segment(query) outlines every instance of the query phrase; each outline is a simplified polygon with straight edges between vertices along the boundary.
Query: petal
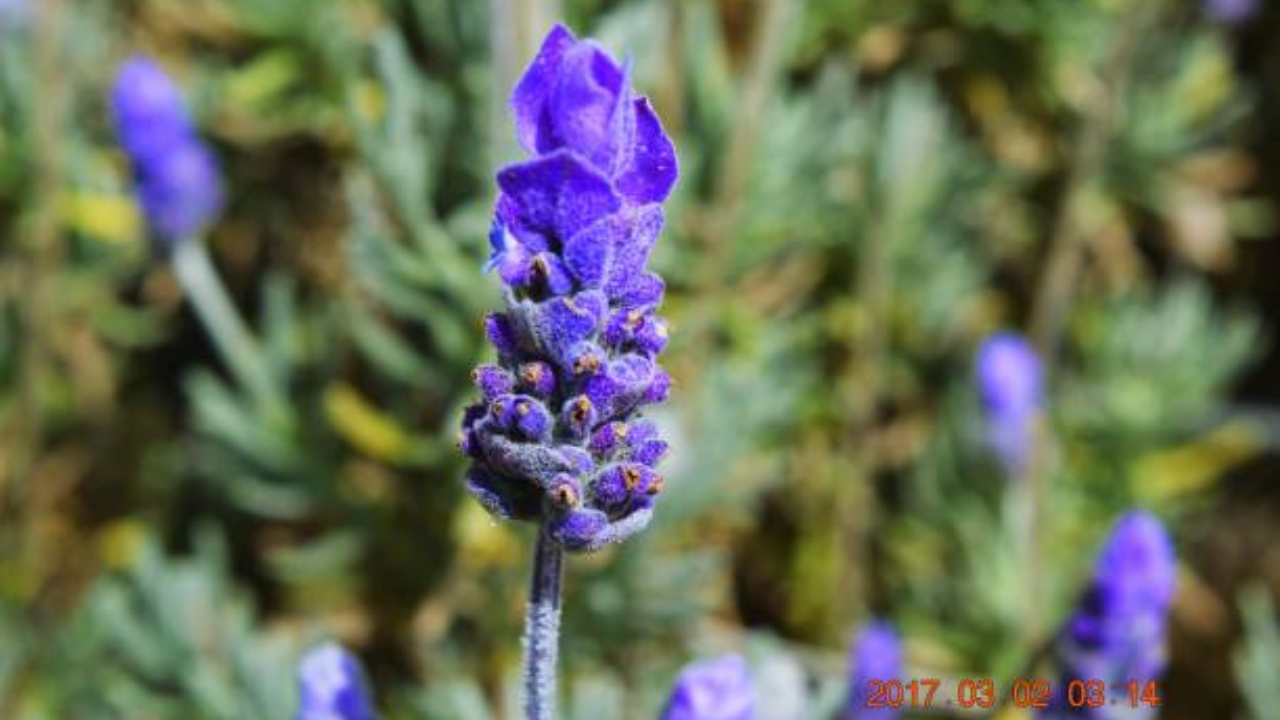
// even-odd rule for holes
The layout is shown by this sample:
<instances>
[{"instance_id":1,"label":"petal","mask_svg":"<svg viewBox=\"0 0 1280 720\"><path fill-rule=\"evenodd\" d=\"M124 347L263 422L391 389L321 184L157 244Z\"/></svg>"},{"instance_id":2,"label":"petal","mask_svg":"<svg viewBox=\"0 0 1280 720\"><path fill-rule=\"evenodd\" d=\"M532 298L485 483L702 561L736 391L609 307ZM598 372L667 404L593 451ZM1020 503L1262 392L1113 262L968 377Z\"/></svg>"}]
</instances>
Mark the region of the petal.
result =
<instances>
[{"instance_id":1,"label":"petal","mask_svg":"<svg viewBox=\"0 0 1280 720\"><path fill-rule=\"evenodd\" d=\"M630 231L630 223L624 213L616 213L603 218L570 238L565 245L563 254L565 263L571 273L583 287L597 288L603 285L608 268L612 261L615 245L620 237L624 237Z\"/></svg>"},{"instance_id":2,"label":"petal","mask_svg":"<svg viewBox=\"0 0 1280 720\"><path fill-rule=\"evenodd\" d=\"M529 162L507 167L498 173L497 180L500 187L509 199L512 216L519 226L563 242L601 218L618 210L622 203L606 178L565 149Z\"/></svg>"},{"instance_id":3,"label":"petal","mask_svg":"<svg viewBox=\"0 0 1280 720\"><path fill-rule=\"evenodd\" d=\"M630 150L630 162L617 176L616 181L619 192L631 203L638 204L661 202L668 196L678 177L678 166L674 146L664 131L658 118L646 98L634 99L635 110L635 131Z\"/></svg>"},{"instance_id":4,"label":"petal","mask_svg":"<svg viewBox=\"0 0 1280 720\"><path fill-rule=\"evenodd\" d=\"M615 130L622 129L614 121L619 103L629 98L624 72L598 44L585 40L569 49L562 60L555 92L550 102L548 119L552 133L539 133L537 151L544 154L566 146L584 157L596 167L607 172L613 169L613 160L621 146Z\"/></svg>"},{"instance_id":5,"label":"petal","mask_svg":"<svg viewBox=\"0 0 1280 720\"><path fill-rule=\"evenodd\" d=\"M665 287L664 280L652 273L646 273L632 276L616 284L614 290L609 293L609 298L624 307L630 308L654 306L660 303Z\"/></svg>"},{"instance_id":6,"label":"petal","mask_svg":"<svg viewBox=\"0 0 1280 720\"><path fill-rule=\"evenodd\" d=\"M539 349L552 360L563 368L571 370L570 351L575 345L591 336L601 324L607 303L602 294L597 291L588 291L573 296L559 297L539 304L523 303L516 308L523 316L531 335Z\"/></svg>"},{"instance_id":7,"label":"petal","mask_svg":"<svg viewBox=\"0 0 1280 720\"><path fill-rule=\"evenodd\" d=\"M563 57L576 43L574 35L560 23L553 27L544 40L540 49L513 91L510 104L515 119L516 135L521 145L530 153L536 153L538 147L539 125L546 109L548 100L555 88Z\"/></svg>"},{"instance_id":8,"label":"petal","mask_svg":"<svg viewBox=\"0 0 1280 720\"><path fill-rule=\"evenodd\" d=\"M615 232L612 238L614 247L605 285L606 293L615 298L624 292L627 286L643 275L651 250L662 230L664 218L661 206L653 203L636 209L634 213L622 213L629 221L625 232Z\"/></svg>"}]
</instances>

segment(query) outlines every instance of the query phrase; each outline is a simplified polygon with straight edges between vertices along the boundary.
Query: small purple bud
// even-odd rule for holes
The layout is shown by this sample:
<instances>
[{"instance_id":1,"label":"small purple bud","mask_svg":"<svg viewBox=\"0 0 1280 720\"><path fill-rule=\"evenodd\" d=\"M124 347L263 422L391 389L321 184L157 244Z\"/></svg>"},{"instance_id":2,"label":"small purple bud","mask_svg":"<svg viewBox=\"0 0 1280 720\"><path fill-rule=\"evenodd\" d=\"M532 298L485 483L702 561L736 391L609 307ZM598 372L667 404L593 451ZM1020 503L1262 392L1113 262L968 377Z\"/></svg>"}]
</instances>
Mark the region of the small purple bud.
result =
<instances>
[{"instance_id":1,"label":"small purple bud","mask_svg":"<svg viewBox=\"0 0 1280 720\"><path fill-rule=\"evenodd\" d=\"M296 720L375 720L376 716L366 691L362 671L357 660L337 644L328 643L308 652L300 662L298 674L300 694L300 705Z\"/></svg>"},{"instance_id":2,"label":"small purple bud","mask_svg":"<svg viewBox=\"0 0 1280 720\"><path fill-rule=\"evenodd\" d=\"M516 355L519 351L519 342L517 333L508 315L504 313L495 312L487 315L484 323L486 336L490 342L497 350L500 357L510 357Z\"/></svg>"},{"instance_id":3,"label":"small purple bud","mask_svg":"<svg viewBox=\"0 0 1280 720\"><path fill-rule=\"evenodd\" d=\"M630 508L636 501L656 495L661 491L663 483L662 478L645 465L630 463L611 465L604 469L592 484L591 491L594 504L612 515Z\"/></svg>"},{"instance_id":4,"label":"small purple bud","mask_svg":"<svg viewBox=\"0 0 1280 720\"><path fill-rule=\"evenodd\" d=\"M617 448L621 447L629 431L628 426L622 422L615 421L603 424L593 432L589 443L589 448L591 452L600 457L610 457Z\"/></svg>"},{"instance_id":5,"label":"small purple bud","mask_svg":"<svg viewBox=\"0 0 1280 720\"><path fill-rule=\"evenodd\" d=\"M641 400L644 404L655 404L665 402L669 396L671 385L671 378L663 369L657 368L651 381L646 388L643 396Z\"/></svg>"},{"instance_id":6,"label":"small purple bud","mask_svg":"<svg viewBox=\"0 0 1280 720\"><path fill-rule=\"evenodd\" d=\"M585 475L593 472L596 466L591 454L582 448L571 445L562 445L559 449L559 453L564 459L567 467L581 475Z\"/></svg>"},{"instance_id":7,"label":"small purple bud","mask_svg":"<svg viewBox=\"0 0 1280 720\"><path fill-rule=\"evenodd\" d=\"M632 447L631 455L631 459L636 462L652 467L656 466L665 456L669 450L669 446L665 441L658 439L651 439L642 442Z\"/></svg>"},{"instance_id":8,"label":"small purple bud","mask_svg":"<svg viewBox=\"0 0 1280 720\"><path fill-rule=\"evenodd\" d=\"M519 366L519 381L521 389L531 394L544 398L550 397L556 388L556 377L555 372L551 365L543 361L532 361Z\"/></svg>"},{"instance_id":9,"label":"small purple bud","mask_svg":"<svg viewBox=\"0 0 1280 720\"><path fill-rule=\"evenodd\" d=\"M552 536L568 549L578 549L596 546L610 525L607 516L599 510L588 508L577 508L551 520L550 527Z\"/></svg>"},{"instance_id":10,"label":"small purple bud","mask_svg":"<svg viewBox=\"0 0 1280 720\"><path fill-rule=\"evenodd\" d=\"M745 661L739 656L735 655L694 663L686 667L677 678L660 720L750 720L754 716L757 699Z\"/></svg>"},{"instance_id":11,"label":"small purple bud","mask_svg":"<svg viewBox=\"0 0 1280 720\"><path fill-rule=\"evenodd\" d=\"M563 425L572 438L584 438L595 424L599 416L595 405L587 395L580 395L566 401L562 409L561 417Z\"/></svg>"},{"instance_id":12,"label":"small purple bud","mask_svg":"<svg viewBox=\"0 0 1280 720\"><path fill-rule=\"evenodd\" d=\"M608 357L604 350L592 342L583 342L574 346L569 352L568 358L570 367L574 375L580 376L593 375L601 371L606 362Z\"/></svg>"},{"instance_id":13,"label":"small purple bud","mask_svg":"<svg viewBox=\"0 0 1280 720\"><path fill-rule=\"evenodd\" d=\"M472 375L473 382L480 391L484 399L491 402L499 396L513 392L515 385L515 380L511 373L500 367L494 365L482 364L473 370Z\"/></svg>"}]
</instances>

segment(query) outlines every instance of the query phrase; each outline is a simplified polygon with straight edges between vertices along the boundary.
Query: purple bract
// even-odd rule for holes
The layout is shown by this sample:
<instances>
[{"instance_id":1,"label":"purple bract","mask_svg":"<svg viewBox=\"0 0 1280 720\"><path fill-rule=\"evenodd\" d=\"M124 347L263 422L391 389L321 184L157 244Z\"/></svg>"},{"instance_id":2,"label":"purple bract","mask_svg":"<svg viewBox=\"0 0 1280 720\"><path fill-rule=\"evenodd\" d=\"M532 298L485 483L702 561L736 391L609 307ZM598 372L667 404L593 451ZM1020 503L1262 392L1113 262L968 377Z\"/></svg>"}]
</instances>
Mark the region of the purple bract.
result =
<instances>
[{"instance_id":1,"label":"purple bract","mask_svg":"<svg viewBox=\"0 0 1280 720\"><path fill-rule=\"evenodd\" d=\"M495 270L505 286L505 309L486 318L486 335L497 351L498 364L480 366L472 375L483 399L464 414L461 447L471 460L467 488L494 516L545 522L553 540L569 551L589 551L627 538L647 525L662 481L653 468L667 451L653 424L639 415L642 408L667 398L671 380L655 361L667 343L667 324L657 313L665 289L662 279L647 270L648 256L664 225L662 206L678 176L674 148L647 100L632 91L628 66L618 64L596 42L576 39L563 25L553 28L510 99L518 139L533 158L500 170L488 270Z\"/></svg>"}]
</instances>

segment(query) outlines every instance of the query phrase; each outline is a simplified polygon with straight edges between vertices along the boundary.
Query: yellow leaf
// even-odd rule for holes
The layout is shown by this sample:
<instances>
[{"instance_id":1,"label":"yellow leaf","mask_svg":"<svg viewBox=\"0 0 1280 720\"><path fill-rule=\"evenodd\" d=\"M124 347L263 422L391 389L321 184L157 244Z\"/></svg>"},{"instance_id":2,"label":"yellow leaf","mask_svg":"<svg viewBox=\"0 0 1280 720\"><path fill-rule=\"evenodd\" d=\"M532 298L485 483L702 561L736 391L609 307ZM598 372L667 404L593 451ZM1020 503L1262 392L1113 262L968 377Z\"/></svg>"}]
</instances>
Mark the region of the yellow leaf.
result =
<instances>
[{"instance_id":1,"label":"yellow leaf","mask_svg":"<svg viewBox=\"0 0 1280 720\"><path fill-rule=\"evenodd\" d=\"M513 566L521 560L521 548L511 531L496 520L477 503L467 498L463 505L454 526L454 534L461 547L461 556L480 566Z\"/></svg>"},{"instance_id":2,"label":"yellow leaf","mask_svg":"<svg viewBox=\"0 0 1280 720\"><path fill-rule=\"evenodd\" d=\"M371 122L380 122L385 113L386 103L385 93L378 83L366 80L359 83L356 88L355 100L357 109L361 117Z\"/></svg>"},{"instance_id":3,"label":"yellow leaf","mask_svg":"<svg viewBox=\"0 0 1280 720\"><path fill-rule=\"evenodd\" d=\"M1253 422L1239 420L1227 423L1190 443L1145 455L1136 461L1130 472L1135 493L1147 500L1164 500L1195 493L1201 491L1231 469L1256 456L1263 448L1262 432Z\"/></svg>"},{"instance_id":4,"label":"yellow leaf","mask_svg":"<svg viewBox=\"0 0 1280 720\"><path fill-rule=\"evenodd\" d=\"M141 220L137 207L131 199L122 195L85 191L73 191L65 197L63 207L63 219L69 228L94 239L116 243L135 241L140 236Z\"/></svg>"},{"instance_id":5,"label":"yellow leaf","mask_svg":"<svg viewBox=\"0 0 1280 720\"><path fill-rule=\"evenodd\" d=\"M99 554L103 562L108 568L121 569L132 565L147 538L147 532L141 521L130 519L122 519L106 526L96 535Z\"/></svg>"},{"instance_id":6,"label":"yellow leaf","mask_svg":"<svg viewBox=\"0 0 1280 720\"><path fill-rule=\"evenodd\" d=\"M406 458L412 448L413 442L410 434L392 418L372 405L352 387L342 382L328 387L323 400L326 415L331 425L347 441L362 452L374 458L390 462L397 462Z\"/></svg>"},{"instance_id":7,"label":"yellow leaf","mask_svg":"<svg viewBox=\"0 0 1280 720\"><path fill-rule=\"evenodd\" d=\"M267 106L283 97L287 90L299 81L304 72L304 66L297 54L291 50L277 50L262 53L251 62L238 70L225 85L225 95L230 107L258 107Z\"/></svg>"}]
</instances>

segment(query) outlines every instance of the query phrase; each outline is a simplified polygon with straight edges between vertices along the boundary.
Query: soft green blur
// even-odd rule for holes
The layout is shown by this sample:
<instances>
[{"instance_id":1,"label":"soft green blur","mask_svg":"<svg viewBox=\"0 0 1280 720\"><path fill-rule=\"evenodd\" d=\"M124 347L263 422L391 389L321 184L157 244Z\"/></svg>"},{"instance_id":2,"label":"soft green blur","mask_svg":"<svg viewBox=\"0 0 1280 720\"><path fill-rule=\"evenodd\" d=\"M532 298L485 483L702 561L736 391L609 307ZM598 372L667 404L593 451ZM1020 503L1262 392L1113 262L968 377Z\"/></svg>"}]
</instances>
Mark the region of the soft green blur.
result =
<instances>
[{"instance_id":1,"label":"soft green blur","mask_svg":"<svg viewBox=\"0 0 1280 720\"><path fill-rule=\"evenodd\" d=\"M674 444L655 526L625 548L570 562L563 656L567 720L653 719L676 670L692 657L745 650L764 695L758 720L831 720L845 693L845 646L862 621L880 615L903 631L913 677L1049 677L1043 651L1087 578L1094 551L1119 512L1145 506L1168 522L1184 557L1164 718L1270 720L1280 651L1272 595L1280 574L1222 514L1231 474L1275 451L1277 416L1238 402L1237 381L1267 355L1270 314L1242 295L1240 269L1277 230L1264 179L1270 138L1257 96L1266 78L1238 69L1242 37L1280 54L1277 7L1240 29L1216 23L1195 3L1158 0L178 0L34 0L31 23L0 28L0 719L288 720L294 710L293 662L308 644L336 637L365 659L387 719L514 720L513 682L532 533L496 523L464 495L455 435L473 364L487 358L480 317L501 302L495 277L482 276L495 168L516 158L505 96L553 20L632 56L635 85L652 98L679 150L682 172L654 262L668 283L673 401L657 414ZM288 401L264 404L239 382L134 208L128 163L116 148L105 101L116 66L141 51L175 75L223 166L230 205L204 242L261 348L259 369ZM1045 356L1050 392L1029 484L1009 483L988 448L971 370L975 346L998 329L1025 332ZM1276 490L1268 508L1250 522L1276 526Z\"/></svg>"}]
</instances>

